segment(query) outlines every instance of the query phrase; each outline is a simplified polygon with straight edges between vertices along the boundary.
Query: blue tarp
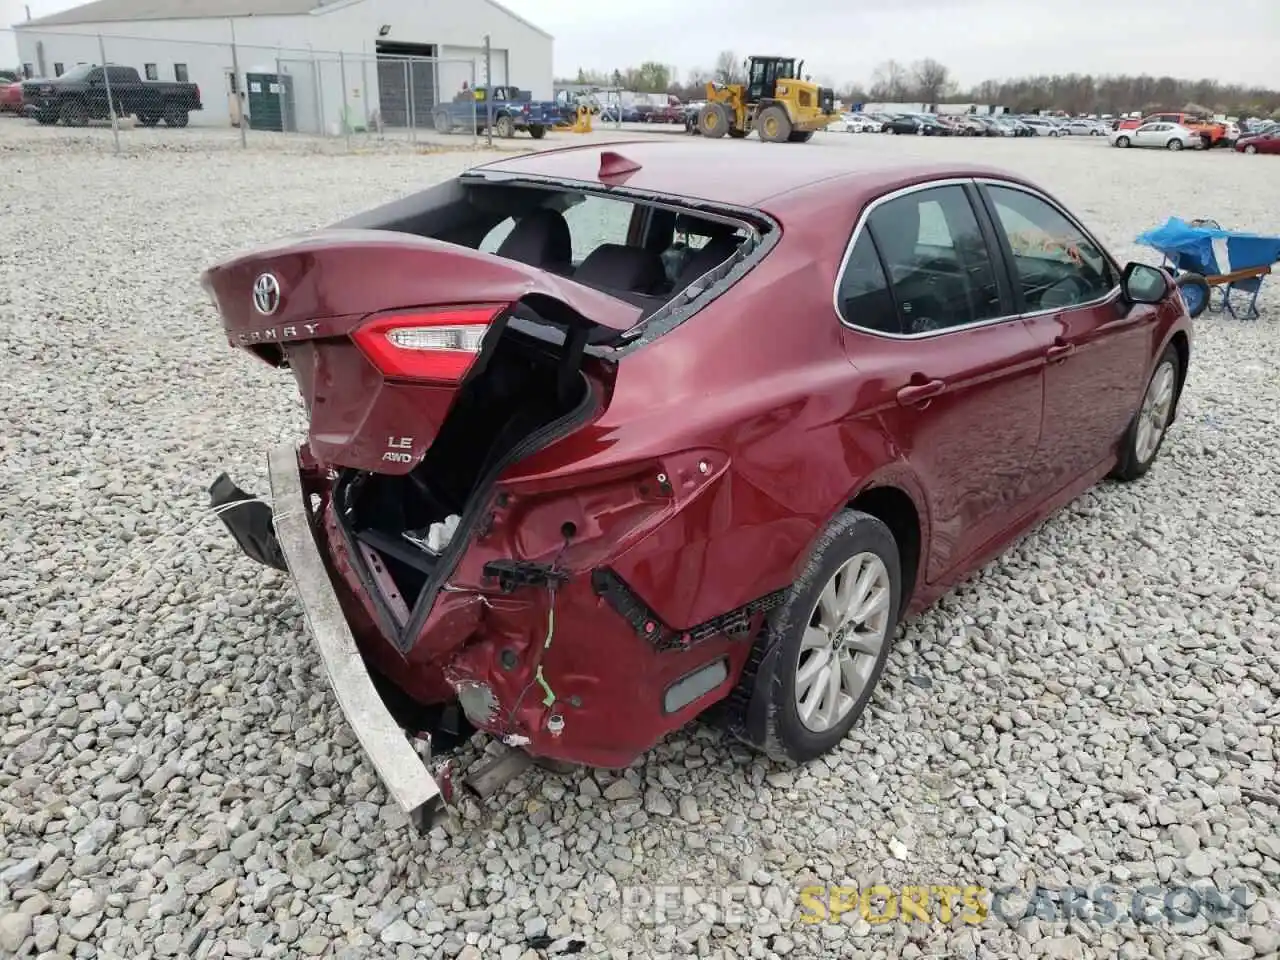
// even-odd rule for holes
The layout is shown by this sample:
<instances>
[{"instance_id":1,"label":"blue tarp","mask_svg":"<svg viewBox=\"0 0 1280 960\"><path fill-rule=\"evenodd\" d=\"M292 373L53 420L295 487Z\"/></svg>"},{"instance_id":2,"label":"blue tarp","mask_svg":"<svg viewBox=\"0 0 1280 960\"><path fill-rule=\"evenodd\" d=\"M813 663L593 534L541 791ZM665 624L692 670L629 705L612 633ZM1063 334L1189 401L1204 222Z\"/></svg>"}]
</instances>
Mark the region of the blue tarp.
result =
<instances>
[{"instance_id":1,"label":"blue tarp","mask_svg":"<svg viewBox=\"0 0 1280 960\"><path fill-rule=\"evenodd\" d=\"M1221 274L1213 246L1214 240L1225 240L1231 270L1238 270L1280 262L1280 237L1270 237L1201 226L1193 226L1178 218L1172 216L1165 224L1147 231L1137 237L1136 242L1156 249L1182 270L1189 270L1207 275Z\"/></svg>"}]
</instances>

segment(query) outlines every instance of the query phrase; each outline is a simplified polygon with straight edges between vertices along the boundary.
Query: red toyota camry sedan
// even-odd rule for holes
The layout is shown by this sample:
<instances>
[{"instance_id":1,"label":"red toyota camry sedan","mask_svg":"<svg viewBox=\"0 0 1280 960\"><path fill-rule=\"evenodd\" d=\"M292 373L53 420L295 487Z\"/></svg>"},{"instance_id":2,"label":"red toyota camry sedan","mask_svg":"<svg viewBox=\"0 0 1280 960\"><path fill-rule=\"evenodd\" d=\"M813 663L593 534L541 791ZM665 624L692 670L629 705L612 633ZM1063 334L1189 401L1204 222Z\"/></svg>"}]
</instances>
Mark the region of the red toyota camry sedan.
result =
<instances>
[{"instance_id":1,"label":"red toyota camry sedan","mask_svg":"<svg viewBox=\"0 0 1280 960\"><path fill-rule=\"evenodd\" d=\"M290 573L336 694L371 759L406 810L428 811L445 788L411 749L403 731L432 734L437 746L480 729L537 758L621 767L696 716L711 713L734 735L770 754L803 762L835 747L863 712L886 662L896 625L1104 476L1136 481L1152 466L1174 418L1189 362L1191 322L1167 272L1115 261L1081 222L1047 192L1012 173L964 166L905 166L830 150L650 142L569 148L500 160L332 227L237 256L205 273L231 344L292 373L310 414L309 437L270 454L271 508L219 477L211 493L222 518L249 555Z\"/></svg>"}]
</instances>

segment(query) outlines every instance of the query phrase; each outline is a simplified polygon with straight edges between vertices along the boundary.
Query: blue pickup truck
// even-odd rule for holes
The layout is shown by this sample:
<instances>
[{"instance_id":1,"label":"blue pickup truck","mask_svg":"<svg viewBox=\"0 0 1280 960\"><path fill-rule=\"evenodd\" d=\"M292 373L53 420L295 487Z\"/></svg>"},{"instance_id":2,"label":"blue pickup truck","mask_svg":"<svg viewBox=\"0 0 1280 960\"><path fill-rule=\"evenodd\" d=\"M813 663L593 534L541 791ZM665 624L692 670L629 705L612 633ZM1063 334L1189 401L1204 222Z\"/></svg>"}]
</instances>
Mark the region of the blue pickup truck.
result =
<instances>
[{"instance_id":1,"label":"blue pickup truck","mask_svg":"<svg viewBox=\"0 0 1280 960\"><path fill-rule=\"evenodd\" d=\"M533 101L529 92L512 86L495 86L491 88L479 87L463 90L450 102L440 104L433 110L433 121L436 132L449 133L457 129L481 133L488 125L492 115L493 133L500 137L513 137L517 131L526 131L535 139L541 139L549 129L562 121L562 110L554 101Z\"/></svg>"}]
</instances>

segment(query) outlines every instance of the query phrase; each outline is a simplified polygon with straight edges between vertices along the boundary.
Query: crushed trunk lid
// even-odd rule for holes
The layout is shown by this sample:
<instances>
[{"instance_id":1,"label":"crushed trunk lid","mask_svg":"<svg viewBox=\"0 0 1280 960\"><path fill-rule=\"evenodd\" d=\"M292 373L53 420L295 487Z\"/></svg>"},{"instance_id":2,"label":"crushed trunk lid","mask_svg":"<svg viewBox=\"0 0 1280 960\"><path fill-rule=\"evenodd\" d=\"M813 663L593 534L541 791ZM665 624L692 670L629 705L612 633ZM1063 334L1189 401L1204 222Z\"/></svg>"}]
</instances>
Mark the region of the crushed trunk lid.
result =
<instances>
[{"instance_id":1,"label":"crushed trunk lid","mask_svg":"<svg viewBox=\"0 0 1280 960\"><path fill-rule=\"evenodd\" d=\"M526 331L577 364L587 347L613 344L642 317L638 307L535 267L434 239L380 230L332 229L264 246L209 268L201 279L220 312L229 342L293 372L310 416L310 449L322 464L395 474L407 473L427 452L464 384L481 373L507 326Z\"/></svg>"}]
</instances>

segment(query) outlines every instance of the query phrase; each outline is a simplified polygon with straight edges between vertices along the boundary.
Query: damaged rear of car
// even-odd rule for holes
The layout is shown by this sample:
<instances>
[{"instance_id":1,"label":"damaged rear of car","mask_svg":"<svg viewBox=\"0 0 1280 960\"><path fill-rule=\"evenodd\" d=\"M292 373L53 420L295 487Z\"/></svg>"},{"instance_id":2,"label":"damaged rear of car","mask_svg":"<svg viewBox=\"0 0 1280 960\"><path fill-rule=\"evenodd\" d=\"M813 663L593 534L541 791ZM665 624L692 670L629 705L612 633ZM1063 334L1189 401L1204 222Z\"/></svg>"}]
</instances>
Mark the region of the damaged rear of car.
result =
<instances>
[{"instance_id":1,"label":"damaged rear of car","mask_svg":"<svg viewBox=\"0 0 1280 960\"><path fill-rule=\"evenodd\" d=\"M734 595L699 600L696 571L661 570L662 557L716 526L712 493L725 485L730 457L719 445L682 445L600 422L614 403L641 410L657 369L692 355L677 342L692 320L759 263L778 237L778 224L757 210L652 195L626 188L628 162L605 151L597 183L479 170L325 230L255 250L212 267L204 275L231 344L293 374L309 415L307 442L270 453L272 508L249 497L223 475L211 490L215 507L248 555L291 574L342 708L389 789L405 809L423 815L439 801L441 790L402 733L430 733L438 746L480 729L536 757L607 767L622 767L733 690L766 612L781 600L788 565L769 583L747 576ZM669 583L685 579L656 611L635 590L635 580ZM651 356L667 340L676 344L664 361Z\"/></svg>"}]
</instances>

